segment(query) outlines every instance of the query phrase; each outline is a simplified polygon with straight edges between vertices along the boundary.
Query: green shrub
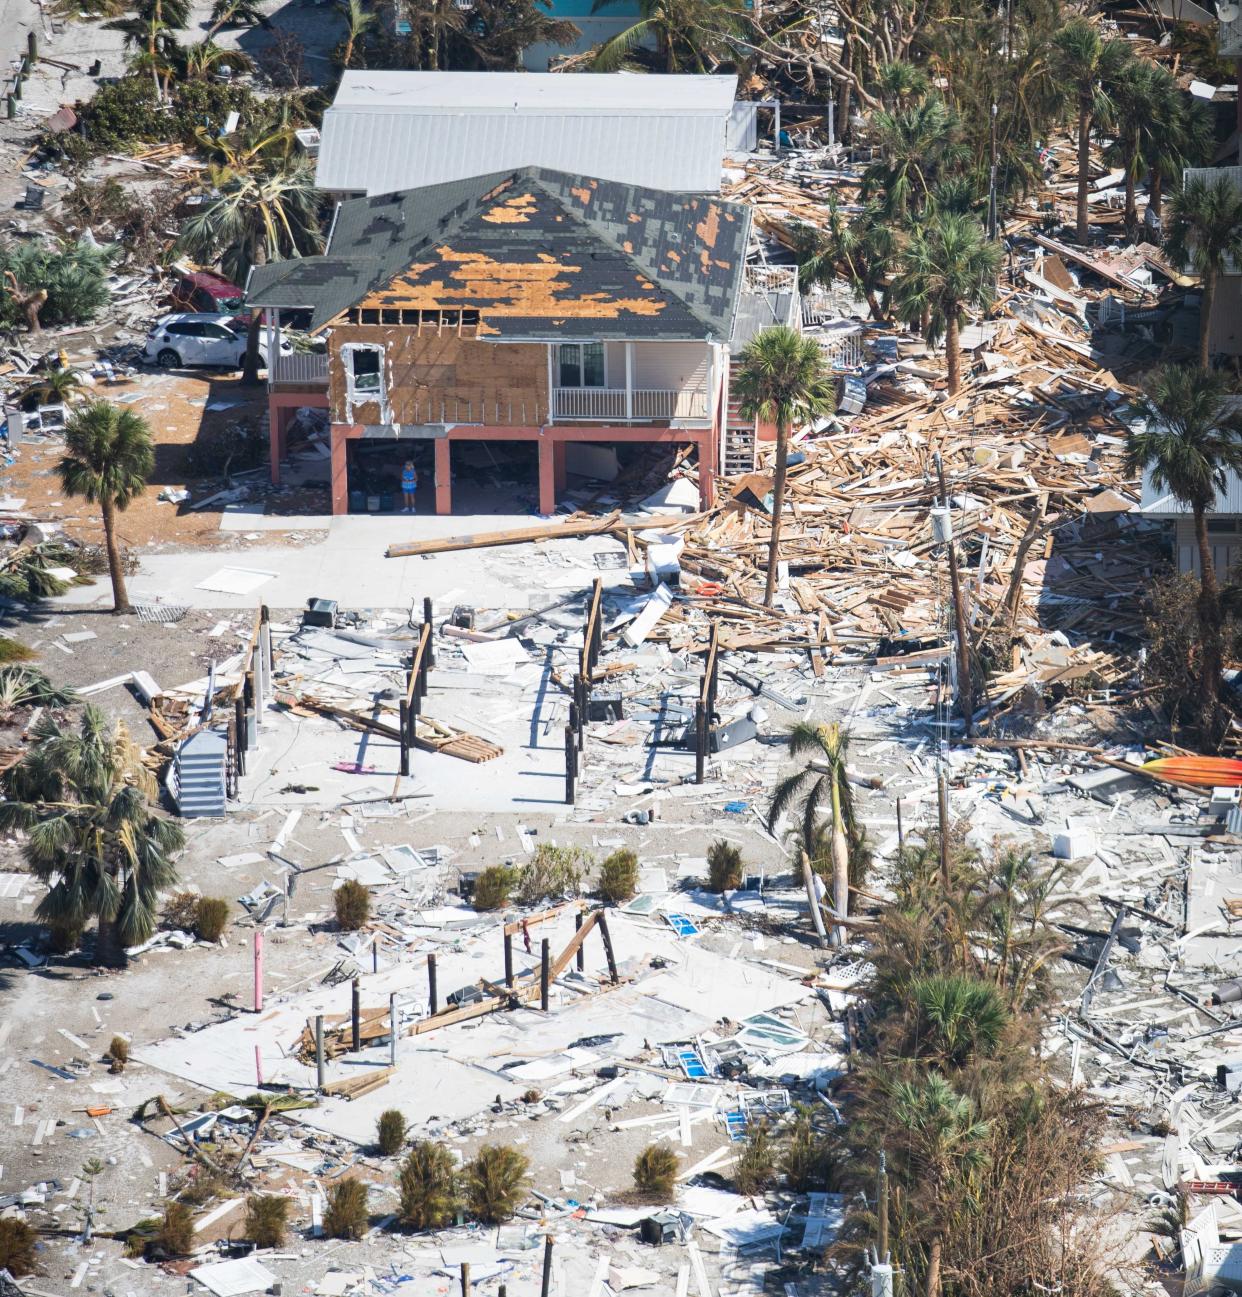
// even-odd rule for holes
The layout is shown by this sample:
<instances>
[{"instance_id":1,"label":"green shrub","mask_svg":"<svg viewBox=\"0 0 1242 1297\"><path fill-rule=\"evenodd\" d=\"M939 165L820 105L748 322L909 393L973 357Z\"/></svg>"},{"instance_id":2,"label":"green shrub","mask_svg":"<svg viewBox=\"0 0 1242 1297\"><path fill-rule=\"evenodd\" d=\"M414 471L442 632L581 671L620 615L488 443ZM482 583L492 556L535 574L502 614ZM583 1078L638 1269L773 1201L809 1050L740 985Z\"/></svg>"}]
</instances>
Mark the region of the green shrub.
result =
<instances>
[{"instance_id":1,"label":"green shrub","mask_svg":"<svg viewBox=\"0 0 1242 1297\"><path fill-rule=\"evenodd\" d=\"M400 1150L404 1142L407 1128L405 1118L399 1110L389 1108L380 1115L377 1125L377 1141L380 1152L386 1156L392 1156Z\"/></svg>"},{"instance_id":2,"label":"green shrub","mask_svg":"<svg viewBox=\"0 0 1242 1297\"><path fill-rule=\"evenodd\" d=\"M52 153L79 161L141 143L161 143L173 140L190 149L202 149L195 130L210 125L221 126L233 108L259 130L254 108L259 102L245 86L187 79L172 82L173 102L171 113L161 104L151 77L132 73L98 89L90 101L76 105L81 131L42 136L41 145Z\"/></svg>"},{"instance_id":3,"label":"green shrub","mask_svg":"<svg viewBox=\"0 0 1242 1297\"><path fill-rule=\"evenodd\" d=\"M529 1164L528 1159L513 1147L504 1145L485 1145L465 1168L464 1177L467 1203L472 1214L484 1224L497 1224L511 1218L524 1197Z\"/></svg>"},{"instance_id":4,"label":"green shrub","mask_svg":"<svg viewBox=\"0 0 1242 1297\"><path fill-rule=\"evenodd\" d=\"M16 1278L33 1272L37 1232L21 1217L0 1217L0 1270L7 1270Z\"/></svg>"},{"instance_id":5,"label":"green shrub","mask_svg":"<svg viewBox=\"0 0 1242 1297\"><path fill-rule=\"evenodd\" d=\"M155 1246L169 1256L185 1256L192 1250L194 1243L194 1227L193 1214L189 1206L181 1202L169 1202L165 1207L162 1220L153 1240Z\"/></svg>"},{"instance_id":6,"label":"green shrub","mask_svg":"<svg viewBox=\"0 0 1242 1297\"><path fill-rule=\"evenodd\" d=\"M362 1238L369 1226L368 1189L364 1182L351 1177L336 1182L330 1189L324 1219L324 1230L329 1237L352 1240Z\"/></svg>"},{"instance_id":7,"label":"green shrub","mask_svg":"<svg viewBox=\"0 0 1242 1297\"><path fill-rule=\"evenodd\" d=\"M23 243L18 245L0 246L0 275L11 272L24 292L46 290L48 296L39 309L39 321L45 328L91 322L110 298L107 280L113 254L109 250L85 244L63 243L52 247L39 243ZM7 328L26 321L25 312L9 292L0 301L0 324Z\"/></svg>"},{"instance_id":8,"label":"green shrub","mask_svg":"<svg viewBox=\"0 0 1242 1297\"><path fill-rule=\"evenodd\" d=\"M506 866L499 865L486 868L480 873L475 885L472 903L476 911L483 912L500 910L508 904L512 890L517 880L517 871Z\"/></svg>"},{"instance_id":9,"label":"green shrub","mask_svg":"<svg viewBox=\"0 0 1242 1297\"><path fill-rule=\"evenodd\" d=\"M734 1184L738 1193L748 1196L759 1193L771 1186L775 1177L775 1152L769 1132L764 1125L757 1124L751 1126L746 1140L734 1163Z\"/></svg>"},{"instance_id":10,"label":"green shrub","mask_svg":"<svg viewBox=\"0 0 1242 1297\"><path fill-rule=\"evenodd\" d=\"M827 1141L815 1128L810 1109L800 1106L790 1131L781 1160L781 1169L791 1190L800 1193L824 1190L828 1185L831 1169L831 1155Z\"/></svg>"},{"instance_id":11,"label":"green shrub","mask_svg":"<svg viewBox=\"0 0 1242 1297\"><path fill-rule=\"evenodd\" d=\"M533 905L545 900L557 900L580 895L584 874L592 863L591 855L580 848L572 846L560 847L547 843L539 843L532 859L522 867L517 883L516 898L521 905Z\"/></svg>"},{"instance_id":12,"label":"green shrub","mask_svg":"<svg viewBox=\"0 0 1242 1297\"><path fill-rule=\"evenodd\" d=\"M399 1219L405 1226L418 1230L438 1229L453 1221L459 1204L456 1163L450 1151L442 1142L418 1141L413 1145L402 1166L399 1175Z\"/></svg>"},{"instance_id":13,"label":"green shrub","mask_svg":"<svg viewBox=\"0 0 1242 1297\"><path fill-rule=\"evenodd\" d=\"M129 1042L124 1036L114 1035L110 1042L107 1056L122 1068L129 1060Z\"/></svg>"},{"instance_id":14,"label":"green shrub","mask_svg":"<svg viewBox=\"0 0 1242 1297\"><path fill-rule=\"evenodd\" d=\"M370 918L370 891L362 884L353 880L347 880L339 885L334 892L334 905L336 921L339 928L348 931L359 930Z\"/></svg>"},{"instance_id":15,"label":"green shrub","mask_svg":"<svg viewBox=\"0 0 1242 1297\"><path fill-rule=\"evenodd\" d=\"M203 897L198 900L195 915L195 929L199 938L211 944L219 941L229 921L230 908L226 899Z\"/></svg>"},{"instance_id":16,"label":"green shrub","mask_svg":"<svg viewBox=\"0 0 1242 1297\"><path fill-rule=\"evenodd\" d=\"M669 1202L673 1195L678 1168L678 1160L674 1151L666 1144L652 1144L643 1149L635 1161L633 1172L635 1188L648 1202Z\"/></svg>"},{"instance_id":17,"label":"green shrub","mask_svg":"<svg viewBox=\"0 0 1242 1297\"><path fill-rule=\"evenodd\" d=\"M601 866L599 890L603 898L611 904L622 904L632 899L637 890L639 867L637 854L632 849L618 849L608 856Z\"/></svg>"},{"instance_id":18,"label":"green shrub","mask_svg":"<svg viewBox=\"0 0 1242 1297\"><path fill-rule=\"evenodd\" d=\"M66 920L57 920L47 923L48 942L51 953L62 955L70 953L78 949L85 926L79 922Z\"/></svg>"},{"instance_id":19,"label":"green shrub","mask_svg":"<svg viewBox=\"0 0 1242 1297\"><path fill-rule=\"evenodd\" d=\"M707 852L708 880L708 890L719 893L739 888L743 880L743 863L740 849L721 838L712 843Z\"/></svg>"},{"instance_id":20,"label":"green shrub","mask_svg":"<svg viewBox=\"0 0 1242 1297\"><path fill-rule=\"evenodd\" d=\"M260 1248L279 1247L285 1240L292 1199L281 1195L253 1194L247 1197L243 1236Z\"/></svg>"}]
</instances>

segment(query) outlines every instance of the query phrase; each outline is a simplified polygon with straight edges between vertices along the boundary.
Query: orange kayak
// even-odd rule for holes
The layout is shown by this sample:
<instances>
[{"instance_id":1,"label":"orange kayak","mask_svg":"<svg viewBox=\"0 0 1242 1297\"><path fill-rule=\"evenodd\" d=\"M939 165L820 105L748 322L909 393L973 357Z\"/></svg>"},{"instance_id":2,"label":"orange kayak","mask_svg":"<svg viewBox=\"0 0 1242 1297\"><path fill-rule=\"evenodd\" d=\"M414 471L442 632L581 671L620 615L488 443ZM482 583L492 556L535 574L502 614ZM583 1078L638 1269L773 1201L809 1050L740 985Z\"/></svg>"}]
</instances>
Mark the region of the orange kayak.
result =
<instances>
[{"instance_id":1,"label":"orange kayak","mask_svg":"<svg viewBox=\"0 0 1242 1297\"><path fill-rule=\"evenodd\" d=\"M1242 786L1242 760L1193 756L1161 758L1145 762L1142 769L1149 774L1181 783L1202 787L1233 787Z\"/></svg>"}]
</instances>

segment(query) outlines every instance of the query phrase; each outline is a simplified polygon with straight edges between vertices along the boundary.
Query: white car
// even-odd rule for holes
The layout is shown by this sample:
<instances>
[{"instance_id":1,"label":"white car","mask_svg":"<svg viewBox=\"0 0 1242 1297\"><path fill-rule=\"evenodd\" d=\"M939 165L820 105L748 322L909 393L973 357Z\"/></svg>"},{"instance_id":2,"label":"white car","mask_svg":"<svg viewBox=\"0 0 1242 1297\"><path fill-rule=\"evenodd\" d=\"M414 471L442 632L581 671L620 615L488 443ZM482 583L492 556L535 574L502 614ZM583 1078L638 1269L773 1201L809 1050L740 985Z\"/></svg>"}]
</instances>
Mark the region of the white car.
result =
<instances>
[{"instance_id":1,"label":"white car","mask_svg":"<svg viewBox=\"0 0 1242 1297\"><path fill-rule=\"evenodd\" d=\"M244 365L247 343L245 330L238 328L235 317L225 314L181 313L162 317L153 328L144 347L143 357L164 368L207 366L236 369ZM260 361L264 366L267 362L265 333L261 332L259 342ZM289 354L292 348L288 341L281 338L281 354Z\"/></svg>"}]
</instances>

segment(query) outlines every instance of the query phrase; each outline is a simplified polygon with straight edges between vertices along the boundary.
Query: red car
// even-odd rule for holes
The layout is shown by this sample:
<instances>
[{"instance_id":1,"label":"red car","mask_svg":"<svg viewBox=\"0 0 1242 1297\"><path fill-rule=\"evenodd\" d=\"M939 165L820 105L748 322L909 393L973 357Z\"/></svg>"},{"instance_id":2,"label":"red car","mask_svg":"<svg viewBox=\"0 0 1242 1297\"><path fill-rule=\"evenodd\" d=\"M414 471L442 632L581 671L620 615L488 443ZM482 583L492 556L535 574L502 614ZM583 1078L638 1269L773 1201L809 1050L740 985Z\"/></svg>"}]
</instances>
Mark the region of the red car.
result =
<instances>
[{"instance_id":1,"label":"red car","mask_svg":"<svg viewBox=\"0 0 1242 1297\"><path fill-rule=\"evenodd\" d=\"M242 310L244 290L218 274L206 271L200 271L180 276L170 295L175 308L183 312L239 315Z\"/></svg>"}]
</instances>

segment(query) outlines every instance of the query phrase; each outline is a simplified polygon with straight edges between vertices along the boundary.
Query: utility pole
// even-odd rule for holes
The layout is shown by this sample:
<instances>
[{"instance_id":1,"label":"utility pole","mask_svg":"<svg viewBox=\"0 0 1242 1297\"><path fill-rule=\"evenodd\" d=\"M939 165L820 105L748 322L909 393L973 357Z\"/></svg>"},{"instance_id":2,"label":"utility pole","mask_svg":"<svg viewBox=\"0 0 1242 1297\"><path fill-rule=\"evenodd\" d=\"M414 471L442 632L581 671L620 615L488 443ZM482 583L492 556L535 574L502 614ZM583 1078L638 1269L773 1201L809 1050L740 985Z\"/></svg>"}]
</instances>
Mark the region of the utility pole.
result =
<instances>
[{"instance_id":1,"label":"utility pole","mask_svg":"<svg viewBox=\"0 0 1242 1297\"><path fill-rule=\"evenodd\" d=\"M998 166L997 145L997 105L994 101L991 106L989 203L988 214L988 233L990 241L996 241L998 233L997 170Z\"/></svg>"},{"instance_id":2,"label":"utility pole","mask_svg":"<svg viewBox=\"0 0 1242 1297\"><path fill-rule=\"evenodd\" d=\"M877 1257L882 1262L887 1261L889 1250L889 1223L888 1180L885 1153L881 1151L879 1157L877 1196L877 1215L878 1219L877 1240Z\"/></svg>"},{"instance_id":3,"label":"utility pole","mask_svg":"<svg viewBox=\"0 0 1242 1297\"><path fill-rule=\"evenodd\" d=\"M965 610L962 598L951 513L941 455L936 451L934 458L946 521L948 558L955 625L959 707L963 716L966 739L973 736L973 695L970 671L970 653Z\"/></svg>"},{"instance_id":4,"label":"utility pole","mask_svg":"<svg viewBox=\"0 0 1242 1297\"><path fill-rule=\"evenodd\" d=\"M949 828L947 806L947 794L943 766L938 773L937 786L940 867L942 888L946 899L950 891L951 879L949 859Z\"/></svg>"}]
</instances>

